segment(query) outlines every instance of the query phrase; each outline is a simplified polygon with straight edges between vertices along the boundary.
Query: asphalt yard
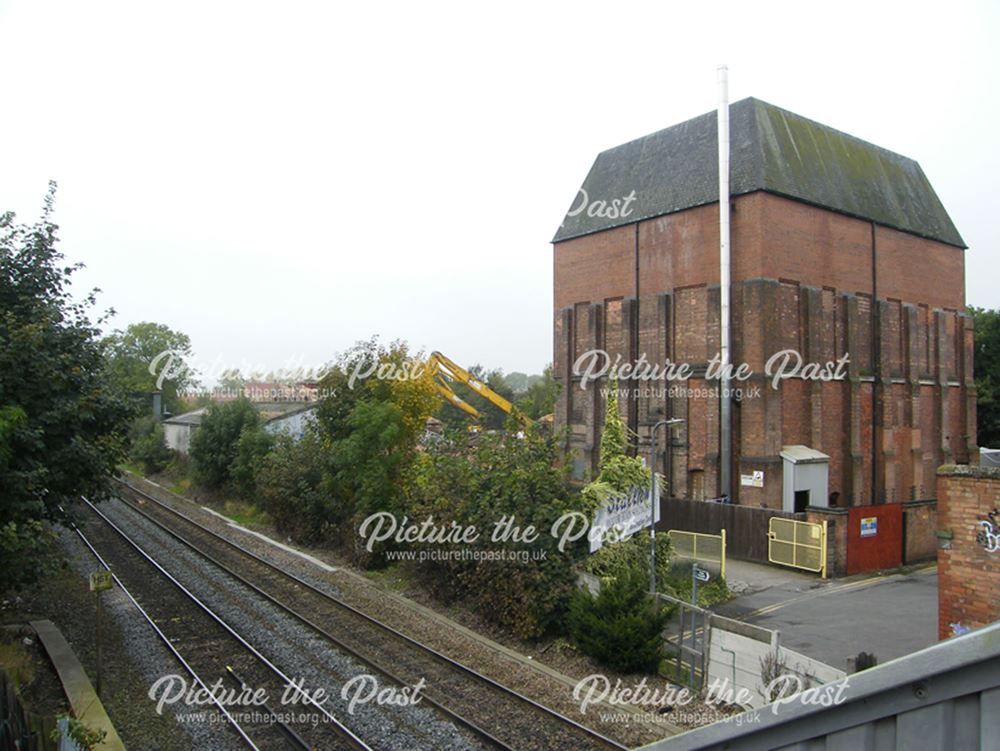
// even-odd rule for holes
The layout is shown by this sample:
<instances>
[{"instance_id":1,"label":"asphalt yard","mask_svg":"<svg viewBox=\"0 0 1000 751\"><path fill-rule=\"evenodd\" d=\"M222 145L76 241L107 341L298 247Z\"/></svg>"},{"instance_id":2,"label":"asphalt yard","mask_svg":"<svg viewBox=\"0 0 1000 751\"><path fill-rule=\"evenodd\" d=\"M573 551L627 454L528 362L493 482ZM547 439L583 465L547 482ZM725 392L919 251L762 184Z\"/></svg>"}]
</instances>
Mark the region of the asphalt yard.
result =
<instances>
[{"instance_id":1,"label":"asphalt yard","mask_svg":"<svg viewBox=\"0 0 1000 751\"><path fill-rule=\"evenodd\" d=\"M862 651L874 653L881 664L937 642L937 568L933 565L876 575L824 581L815 576L787 569L738 561L727 562L729 582L745 593L715 609L723 615L780 631L782 645L841 669L846 669L846 660Z\"/></svg>"}]
</instances>

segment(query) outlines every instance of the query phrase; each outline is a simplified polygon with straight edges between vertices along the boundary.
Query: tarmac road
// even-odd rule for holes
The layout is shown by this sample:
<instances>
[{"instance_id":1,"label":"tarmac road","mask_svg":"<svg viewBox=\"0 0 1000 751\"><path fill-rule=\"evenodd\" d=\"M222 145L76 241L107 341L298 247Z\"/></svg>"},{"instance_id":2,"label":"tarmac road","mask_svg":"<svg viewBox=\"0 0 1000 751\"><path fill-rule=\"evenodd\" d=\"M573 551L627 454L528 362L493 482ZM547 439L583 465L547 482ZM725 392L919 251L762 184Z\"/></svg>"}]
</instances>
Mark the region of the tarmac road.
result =
<instances>
[{"instance_id":1,"label":"tarmac road","mask_svg":"<svg viewBox=\"0 0 1000 751\"><path fill-rule=\"evenodd\" d=\"M733 562L738 565L726 574L729 581L743 580L750 586L748 593L715 608L720 614L780 631L782 645L841 669L846 669L846 660L862 651L874 653L881 664L937 642L937 571L934 565L908 571L826 582L797 572L778 574L773 568Z\"/></svg>"}]
</instances>

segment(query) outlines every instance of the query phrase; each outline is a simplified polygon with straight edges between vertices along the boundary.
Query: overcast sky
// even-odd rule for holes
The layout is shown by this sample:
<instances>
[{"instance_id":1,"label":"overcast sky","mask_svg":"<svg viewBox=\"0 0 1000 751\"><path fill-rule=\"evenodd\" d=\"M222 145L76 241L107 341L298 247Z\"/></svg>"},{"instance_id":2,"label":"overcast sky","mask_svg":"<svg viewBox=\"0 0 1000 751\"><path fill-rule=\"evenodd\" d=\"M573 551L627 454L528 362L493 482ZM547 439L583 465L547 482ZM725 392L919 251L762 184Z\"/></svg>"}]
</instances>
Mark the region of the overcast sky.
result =
<instances>
[{"instance_id":1,"label":"overcast sky","mask_svg":"<svg viewBox=\"0 0 1000 751\"><path fill-rule=\"evenodd\" d=\"M731 100L754 96L918 160L967 243L967 302L997 308L998 103L998 6L988 3L631 3L429 4L193 2L0 2L0 77L2 81L0 210L14 210L26 222L37 218L49 178L59 181L56 213L67 258L87 264L77 284L102 288L101 305L117 309L116 327L143 320L159 321L190 335L199 362L244 366L320 365L355 341L374 334L441 351L459 361L537 373L551 359L552 237L598 152L716 108L716 65L729 64Z\"/></svg>"}]
</instances>

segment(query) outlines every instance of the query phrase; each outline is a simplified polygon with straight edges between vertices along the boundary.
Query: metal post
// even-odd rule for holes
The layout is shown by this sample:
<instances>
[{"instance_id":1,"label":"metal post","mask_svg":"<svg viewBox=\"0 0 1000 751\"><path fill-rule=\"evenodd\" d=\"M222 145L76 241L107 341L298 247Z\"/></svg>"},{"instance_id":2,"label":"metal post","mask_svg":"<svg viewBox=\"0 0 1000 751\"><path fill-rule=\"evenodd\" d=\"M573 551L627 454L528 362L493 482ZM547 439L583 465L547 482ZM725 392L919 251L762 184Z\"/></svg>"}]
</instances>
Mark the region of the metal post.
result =
<instances>
[{"instance_id":1,"label":"metal post","mask_svg":"<svg viewBox=\"0 0 1000 751\"><path fill-rule=\"evenodd\" d=\"M730 144L728 90L728 66L722 65L718 69L719 100L717 121L718 126L719 200L720 226L720 355L722 370L719 386L720 392L720 480L719 495L731 498L731 442L731 399L729 393L730 323Z\"/></svg>"},{"instance_id":2,"label":"metal post","mask_svg":"<svg viewBox=\"0 0 1000 751\"><path fill-rule=\"evenodd\" d=\"M696 576L696 572L698 568L696 561L692 567L692 603L693 607L691 613L691 640L690 663L689 684L693 689L695 681L696 638L697 612L697 606L698 580Z\"/></svg>"},{"instance_id":3,"label":"metal post","mask_svg":"<svg viewBox=\"0 0 1000 751\"><path fill-rule=\"evenodd\" d=\"M656 479L656 436L658 429L662 426L669 426L685 422L680 417L656 421L651 430L651 445L650 464L651 478L650 491L651 519L650 592L654 599L654 603L657 603L656 592L656 513L659 503L659 496ZM667 438L668 444L668 463L670 460L671 437L668 430Z\"/></svg>"},{"instance_id":4,"label":"metal post","mask_svg":"<svg viewBox=\"0 0 1000 751\"><path fill-rule=\"evenodd\" d=\"M656 432L660 422L653 426L651 434L651 455L650 460L651 482L650 490L651 524L650 533L651 537L650 568L650 593L654 601L654 608L658 607L656 583L656 507L659 501L657 496L656 479Z\"/></svg>"},{"instance_id":5,"label":"metal post","mask_svg":"<svg viewBox=\"0 0 1000 751\"><path fill-rule=\"evenodd\" d=\"M726 528L721 528L721 554L720 556L721 562L720 566L721 570L720 574L724 582L725 581L726 571Z\"/></svg>"},{"instance_id":6,"label":"metal post","mask_svg":"<svg viewBox=\"0 0 1000 751\"><path fill-rule=\"evenodd\" d=\"M97 600L96 607L96 673L95 690L99 699L101 695L102 657L102 603L101 590L94 593Z\"/></svg>"}]
</instances>

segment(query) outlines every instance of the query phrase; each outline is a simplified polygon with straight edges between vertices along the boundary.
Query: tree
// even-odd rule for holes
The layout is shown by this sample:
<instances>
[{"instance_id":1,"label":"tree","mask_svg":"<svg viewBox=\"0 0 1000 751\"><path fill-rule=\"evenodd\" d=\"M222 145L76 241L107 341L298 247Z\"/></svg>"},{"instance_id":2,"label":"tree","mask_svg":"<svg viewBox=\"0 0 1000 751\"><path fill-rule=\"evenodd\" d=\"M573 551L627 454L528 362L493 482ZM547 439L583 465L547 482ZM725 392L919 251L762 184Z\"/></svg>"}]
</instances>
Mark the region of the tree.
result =
<instances>
[{"instance_id":1,"label":"tree","mask_svg":"<svg viewBox=\"0 0 1000 751\"><path fill-rule=\"evenodd\" d=\"M190 454L198 480L211 487L220 488L230 481L232 468L237 455L238 444L244 431L256 429L260 424L260 416L250 401L242 397L235 400L211 406L191 439Z\"/></svg>"},{"instance_id":2,"label":"tree","mask_svg":"<svg viewBox=\"0 0 1000 751\"><path fill-rule=\"evenodd\" d=\"M105 339L108 357L108 368L113 380L124 393L138 396L161 390L163 407L167 411L176 413L182 409L181 395L197 384L197 380L188 363L193 355L188 335L173 330L163 324L148 322L129 324L125 331L117 330Z\"/></svg>"},{"instance_id":3,"label":"tree","mask_svg":"<svg viewBox=\"0 0 1000 751\"><path fill-rule=\"evenodd\" d=\"M627 429L619 411L617 394L618 390L617 380L612 378L609 382L605 414L605 420L601 438L599 468L603 472L615 460L626 455L626 451L628 447Z\"/></svg>"},{"instance_id":4,"label":"tree","mask_svg":"<svg viewBox=\"0 0 1000 751\"><path fill-rule=\"evenodd\" d=\"M405 343L397 341L385 347L375 338L357 345L339 358L320 383L320 392L327 395L317 409L317 421L324 444L330 452L331 486L340 506L361 514L392 508L402 494L402 483L405 470L413 460L425 429L427 419L438 406L439 400L433 384L433 372L420 353L412 354Z\"/></svg>"},{"instance_id":5,"label":"tree","mask_svg":"<svg viewBox=\"0 0 1000 751\"><path fill-rule=\"evenodd\" d=\"M511 630L523 638L536 638L562 624L575 580L573 565L582 545L559 550L557 538L548 532L565 513L579 510L579 498L569 492L564 471L558 467L556 440L537 426L527 426L517 438L514 431L481 434L469 445L465 429L449 433L444 440L420 453L408 472L405 514L412 520L432 518L441 526L473 527L483 534L470 545L484 555L475 560L461 557L422 561L414 565L415 574L442 599L465 598L482 616ZM531 526L542 533L533 541L492 540L493 529L505 517L524 530ZM498 557L489 555L500 545L508 555Z\"/></svg>"},{"instance_id":6,"label":"tree","mask_svg":"<svg viewBox=\"0 0 1000 751\"><path fill-rule=\"evenodd\" d=\"M648 488L651 481L651 474L638 457L630 457L627 453L629 444L627 428L619 410L617 398L617 380L612 378L609 383L604 426L601 439L598 477L583 489L582 494L593 510L614 494L626 492L636 487Z\"/></svg>"},{"instance_id":7,"label":"tree","mask_svg":"<svg viewBox=\"0 0 1000 751\"><path fill-rule=\"evenodd\" d=\"M263 460L275 445L275 437L263 429L259 423L244 427L237 442L234 458L230 468L230 479L235 490L245 499L252 500L256 491L256 476L258 468Z\"/></svg>"},{"instance_id":8,"label":"tree","mask_svg":"<svg viewBox=\"0 0 1000 751\"><path fill-rule=\"evenodd\" d=\"M556 401L561 390L561 385L553 378L553 370L551 364L544 369L542 376L527 376L527 389L516 399L516 405L518 409L532 419L539 419L554 412Z\"/></svg>"},{"instance_id":9,"label":"tree","mask_svg":"<svg viewBox=\"0 0 1000 751\"><path fill-rule=\"evenodd\" d=\"M327 488L329 476L327 469L328 456L323 448L321 439L314 430L308 430L299 442L286 435L279 436L273 449L262 459L255 477L257 499L262 507L274 521L279 530L299 542L311 543L323 540L332 526L346 517L350 512L337 502Z\"/></svg>"},{"instance_id":10,"label":"tree","mask_svg":"<svg viewBox=\"0 0 1000 751\"><path fill-rule=\"evenodd\" d=\"M58 249L57 225L51 220L56 187L51 183L40 221L32 226L16 224L13 213L0 215L0 526L5 527L5 540L15 547L39 538L28 531L38 523L65 518L59 507L82 494L97 501L111 493L111 479L124 455L129 406L109 384L97 327L107 319L101 316L94 325L89 316L96 303L96 289L78 303L71 294L71 276L80 266L66 266ZM0 574L0 588L10 584L13 571L4 565Z\"/></svg>"},{"instance_id":11,"label":"tree","mask_svg":"<svg viewBox=\"0 0 1000 751\"><path fill-rule=\"evenodd\" d=\"M977 439L979 445L992 448L1000 448L1000 310L991 310L969 306L968 312L973 317L974 331L974 376L977 393Z\"/></svg>"},{"instance_id":12,"label":"tree","mask_svg":"<svg viewBox=\"0 0 1000 751\"><path fill-rule=\"evenodd\" d=\"M570 635L579 648L602 664L623 672L656 671L662 655L662 632L670 613L669 608L656 608L647 596L645 578L638 569L625 569L617 578L605 580L596 599L586 590L578 590L571 600L568 621Z\"/></svg>"},{"instance_id":13,"label":"tree","mask_svg":"<svg viewBox=\"0 0 1000 751\"><path fill-rule=\"evenodd\" d=\"M130 444L129 456L134 461L140 464L145 475L153 474L162 470L171 461L173 454L166 445L163 425L156 418L147 415L138 418L133 422L129 432Z\"/></svg>"},{"instance_id":14,"label":"tree","mask_svg":"<svg viewBox=\"0 0 1000 751\"><path fill-rule=\"evenodd\" d=\"M221 389L228 395L242 395L247 382L247 380L238 368L230 368L223 371L220 375L219 384Z\"/></svg>"}]
</instances>

